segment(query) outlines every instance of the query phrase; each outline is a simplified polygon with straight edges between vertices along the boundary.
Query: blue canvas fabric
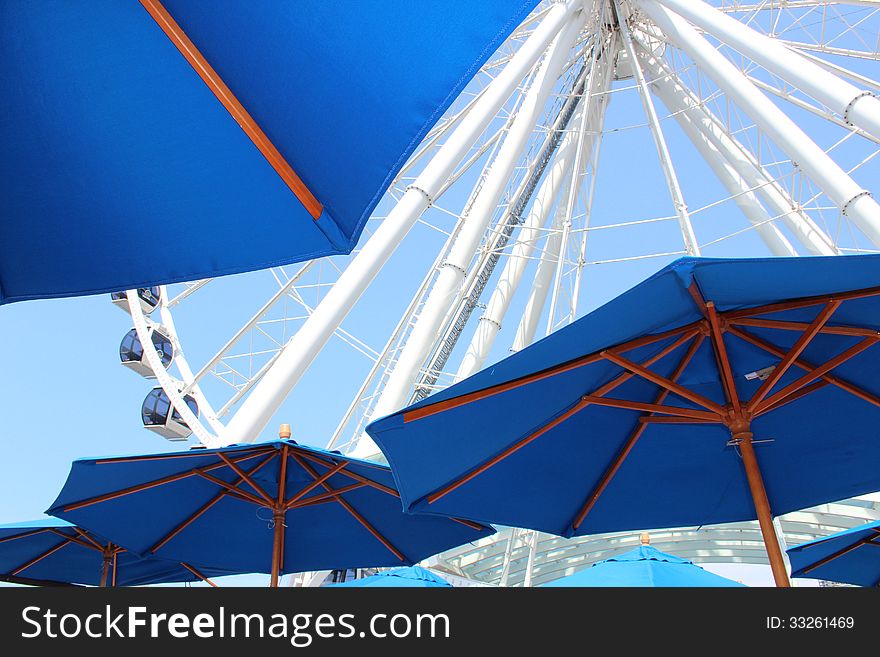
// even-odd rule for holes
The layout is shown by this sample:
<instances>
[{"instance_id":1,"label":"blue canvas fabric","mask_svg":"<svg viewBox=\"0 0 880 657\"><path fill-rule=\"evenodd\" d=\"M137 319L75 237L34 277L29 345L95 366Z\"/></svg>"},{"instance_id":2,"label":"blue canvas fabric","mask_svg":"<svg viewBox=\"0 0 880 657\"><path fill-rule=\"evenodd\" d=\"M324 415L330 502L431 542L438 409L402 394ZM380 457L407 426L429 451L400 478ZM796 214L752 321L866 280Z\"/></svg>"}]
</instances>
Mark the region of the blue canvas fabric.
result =
<instances>
[{"instance_id":1,"label":"blue canvas fabric","mask_svg":"<svg viewBox=\"0 0 880 657\"><path fill-rule=\"evenodd\" d=\"M789 548L787 552L791 563L792 577L819 579L865 586L880 586L880 520L859 526ZM833 555L840 555L821 565L815 565Z\"/></svg>"},{"instance_id":2,"label":"blue canvas fabric","mask_svg":"<svg viewBox=\"0 0 880 657\"><path fill-rule=\"evenodd\" d=\"M99 585L103 568L103 556L100 552L78 543L67 541L67 537L85 541L72 524L56 518L45 518L39 520L0 525L0 576L87 585ZM177 562L155 558L141 558L129 552L121 552L116 557L116 586L127 586L196 581L201 579ZM224 570L207 569L200 574L208 577L232 574ZM47 555L14 575L19 568L43 555ZM108 543L106 539L90 534L92 538L104 546Z\"/></svg>"},{"instance_id":3,"label":"blue canvas fabric","mask_svg":"<svg viewBox=\"0 0 880 657\"><path fill-rule=\"evenodd\" d=\"M417 566L411 566L378 573L368 577L348 581L333 585L335 587L387 587L410 588L451 588L452 586L449 582L427 569Z\"/></svg>"},{"instance_id":4,"label":"blue canvas fabric","mask_svg":"<svg viewBox=\"0 0 880 657\"><path fill-rule=\"evenodd\" d=\"M641 412L591 405L432 504L425 498L474 470L575 405L581 398L620 375L624 369L604 360L406 423L404 412L526 376L630 340L702 320L688 288L693 281L721 312L786 300L880 286L880 256L864 256L755 259L681 259L571 325L414 406L372 423L367 429L391 464L406 508L411 512L445 514L567 535L752 520L756 515L740 456L725 426L709 424L650 424L577 531L572 522L638 423ZM826 386L752 420L755 450L774 515L880 489L880 442L875 438L880 408L833 385ZM726 332L724 338L740 399L749 399L762 382L745 376L778 363L780 359ZM721 405L726 402L711 344L706 338L678 382ZM880 348L874 346L834 369L832 374L880 396ZM828 324L880 329L880 298L875 296L843 302ZM821 333L808 345L801 358L815 364L824 363L862 338ZM652 403L661 388L635 375L607 396ZM801 332L749 327L749 332L788 350ZM820 306L773 313L766 318L803 322L813 321ZM642 362L671 344L673 337L625 353L631 361ZM652 366L653 371L668 376L683 357L686 343ZM772 390L777 391L804 373L793 366ZM694 409L698 406L670 393L664 404Z\"/></svg>"},{"instance_id":5,"label":"blue canvas fabric","mask_svg":"<svg viewBox=\"0 0 880 657\"><path fill-rule=\"evenodd\" d=\"M745 585L738 582L711 573L687 560L660 551L650 546L640 547L609 559L595 563L590 567L543 585L545 587L740 587Z\"/></svg>"},{"instance_id":6,"label":"blue canvas fabric","mask_svg":"<svg viewBox=\"0 0 880 657\"><path fill-rule=\"evenodd\" d=\"M324 213L315 221L144 8L136 1L95 0L86 13L76 2L13 0L0 5L0 83L5 99L0 134L4 146L0 190L0 302L88 294L237 273L352 250L370 213L409 155L487 59L536 4L538 0L496 0L411 3L407 0L381 0L377 2L271 1L266 2L163 0L164 6L322 205Z\"/></svg>"},{"instance_id":7,"label":"blue canvas fabric","mask_svg":"<svg viewBox=\"0 0 880 657\"><path fill-rule=\"evenodd\" d=\"M290 451L285 478L285 499L289 500L315 481L304 462L319 476L342 461L347 467L323 481L332 489L341 489L359 482L347 472L393 490L394 481L388 466L344 457L337 453L300 446L289 440L208 450L198 449L153 456L75 460L66 483L48 513L87 528L136 553L183 561L196 567L214 567L241 573L270 573L274 528L271 508L231 495L218 495L227 489L195 473L198 469L233 486L240 476L221 460L224 456L238 463L245 472L267 461L249 478L274 500L278 496L282 446L287 445ZM447 518L403 514L399 497L368 485L338 494L343 503L331 498L318 503L291 509L286 514L283 569L285 573L328 569L411 565L433 554L494 533L491 527L474 528ZM162 484L77 509L68 509L75 503L159 480ZM347 504L404 556L401 560L343 505ZM193 516L197 518L155 552L150 549ZM320 485L311 487L299 500L305 503L328 492ZM258 492L245 482L239 487L252 495Z\"/></svg>"}]
</instances>

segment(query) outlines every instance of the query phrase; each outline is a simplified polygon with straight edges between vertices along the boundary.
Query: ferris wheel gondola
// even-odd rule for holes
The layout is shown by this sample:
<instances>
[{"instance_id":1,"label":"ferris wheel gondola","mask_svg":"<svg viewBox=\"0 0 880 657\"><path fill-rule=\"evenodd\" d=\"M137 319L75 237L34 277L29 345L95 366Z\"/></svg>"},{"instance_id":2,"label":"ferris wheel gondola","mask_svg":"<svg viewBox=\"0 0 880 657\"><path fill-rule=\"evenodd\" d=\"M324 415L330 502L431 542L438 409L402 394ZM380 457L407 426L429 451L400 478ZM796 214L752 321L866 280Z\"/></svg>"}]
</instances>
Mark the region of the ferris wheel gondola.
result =
<instances>
[{"instance_id":1,"label":"ferris wheel gondola","mask_svg":"<svg viewBox=\"0 0 880 657\"><path fill-rule=\"evenodd\" d=\"M145 358L144 347L134 327L125 334L120 344L119 351L121 364L147 378L156 378L152 368ZM150 326L149 331L149 342L158 355L161 365L166 369L171 365L174 355L174 348L171 340L164 330L157 326Z\"/></svg>"}]
</instances>

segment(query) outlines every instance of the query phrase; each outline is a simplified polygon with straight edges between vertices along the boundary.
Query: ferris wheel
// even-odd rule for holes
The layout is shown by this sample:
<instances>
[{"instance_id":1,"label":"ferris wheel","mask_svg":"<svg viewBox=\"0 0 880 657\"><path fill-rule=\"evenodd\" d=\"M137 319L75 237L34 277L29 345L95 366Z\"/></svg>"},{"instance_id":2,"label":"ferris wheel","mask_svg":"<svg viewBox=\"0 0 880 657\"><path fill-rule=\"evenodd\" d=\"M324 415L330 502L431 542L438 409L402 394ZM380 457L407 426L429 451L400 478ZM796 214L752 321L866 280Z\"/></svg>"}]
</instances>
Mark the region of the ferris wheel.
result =
<instances>
[{"instance_id":1,"label":"ferris wheel","mask_svg":"<svg viewBox=\"0 0 880 657\"><path fill-rule=\"evenodd\" d=\"M414 152L385 193L353 253L241 275L117 293L112 300L132 316L119 350L123 365L156 382L145 387L142 424L169 440L195 440L209 447L259 440L272 420L307 423L310 441L367 458L382 458L363 429L370 422L465 377L555 331L678 256L836 255L879 250L880 207L872 196L880 166L880 2L865 0L571 0L542 2L491 57Z\"/></svg>"}]
</instances>

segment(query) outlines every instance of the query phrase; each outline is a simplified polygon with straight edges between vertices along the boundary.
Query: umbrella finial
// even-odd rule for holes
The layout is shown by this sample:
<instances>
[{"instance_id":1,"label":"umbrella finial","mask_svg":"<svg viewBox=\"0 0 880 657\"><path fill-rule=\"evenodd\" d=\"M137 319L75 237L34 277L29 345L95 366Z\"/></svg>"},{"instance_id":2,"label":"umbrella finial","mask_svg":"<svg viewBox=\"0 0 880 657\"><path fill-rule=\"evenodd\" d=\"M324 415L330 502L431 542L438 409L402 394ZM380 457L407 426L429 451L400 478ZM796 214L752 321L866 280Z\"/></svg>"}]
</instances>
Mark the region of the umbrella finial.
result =
<instances>
[{"instance_id":1,"label":"umbrella finial","mask_svg":"<svg viewBox=\"0 0 880 657\"><path fill-rule=\"evenodd\" d=\"M647 532L641 532L640 537L640 541L641 545L645 546L650 545L650 534Z\"/></svg>"},{"instance_id":2,"label":"umbrella finial","mask_svg":"<svg viewBox=\"0 0 880 657\"><path fill-rule=\"evenodd\" d=\"M284 423L280 425L279 432L279 437L282 439L290 439L292 434L290 424Z\"/></svg>"}]
</instances>

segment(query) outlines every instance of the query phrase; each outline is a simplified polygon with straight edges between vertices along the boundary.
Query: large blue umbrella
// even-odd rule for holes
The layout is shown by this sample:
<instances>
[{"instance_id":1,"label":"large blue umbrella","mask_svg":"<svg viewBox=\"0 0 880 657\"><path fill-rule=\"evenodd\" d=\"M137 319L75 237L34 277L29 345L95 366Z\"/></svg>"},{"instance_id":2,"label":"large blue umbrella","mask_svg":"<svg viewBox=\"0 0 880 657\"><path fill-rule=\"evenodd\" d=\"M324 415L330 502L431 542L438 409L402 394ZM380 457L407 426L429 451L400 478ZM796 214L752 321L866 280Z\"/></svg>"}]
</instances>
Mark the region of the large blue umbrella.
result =
<instances>
[{"instance_id":1,"label":"large blue umbrella","mask_svg":"<svg viewBox=\"0 0 880 657\"><path fill-rule=\"evenodd\" d=\"M685 559L662 552L649 545L643 545L637 548L603 561L595 563L590 567L543 585L545 587L737 587L745 585L709 572Z\"/></svg>"},{"instance_id":2,"label":"large blue umbrella","mask_svg":"<svg viewBox=\"0 0 880 657\"><path fill-rule=\"evenodd\" d=\"M197 567L211 567L243 573L271 572L273 585L282 573L339 568L410 565L443 550L495 533L492 528L478 523L428 516L411 516L404 513L388 466L344 457L337 453L301 446L287 439L273 442L151 455L75 461L65 485L49 512L109 538L137 554L182 561Z\"/></svg>"},{"instance_id":3,"label":"large blue umbrella","mask_svg":"<svg viewBox=\"0 0 880 657\"><path fill-rule=\"evenodd\" d=\"M680 259L609 303L528 348L443 391L367 427L392 465L406 509L414 512L447 514L506 525L527 527L566 536L759 519L778 582L787 582L784 565L770 516L880 489L880 443L876 436L880 410L880 352L877 348L880 314L880 255L826 258ZM443 455L426 461L424 454Z\"/></svg>"},{"instance_id":4,"label":"large blue umbrella","mask_svg":"<svg viewBox=\"0 0 880 657\"><path fill-rule=\"evenodd\" d=\"M364 578L347 581L333 586L338 587L387 587L420 588L453 587L450 583L427 569L417 566L411 566L382 572Z\"/></svg>"},{"instance_id":5,"label":"large blue umbrella","mask_svg":"<svg viewBox=\"0 0 880 657\"><path fill-rule=\"evenodd\" d=\"M538 0L461 0L412 4L411 0L375 0L371 2L192 0L91 1L86 12L80 2L9 0L0 3L0 81L4 102L0 133L3 149L0 194L0 302L95 293L248 271L352 250L369 215L410 154L487 59L535 6Z\"/></svg>"},{"instance_id":6,"label":"large blue umbrella","mask_svg":"<svg viewBox=\"0 0 880 657\"><path fill-rule=\"evenodd\" d=\"M846 530L787 549L791 565L793 577L813 578L866 586L880 586L880 520Z\"/></svg>"},{"instance_id":7,"label":"large blue umbrella","mask_svg":"<svg viewBox=\"0 0 880 657\"><path fill-rule=\"evenodd\" d=\"M23 583L68 583L107 586L122 586L203 580L211 583L207 576L235 574L214 569L198 570L188 564L156 558L140 558L103 537L59 519L46 518L39 520L0 525L0 579Z\"/></svg>"}]
</instances>

